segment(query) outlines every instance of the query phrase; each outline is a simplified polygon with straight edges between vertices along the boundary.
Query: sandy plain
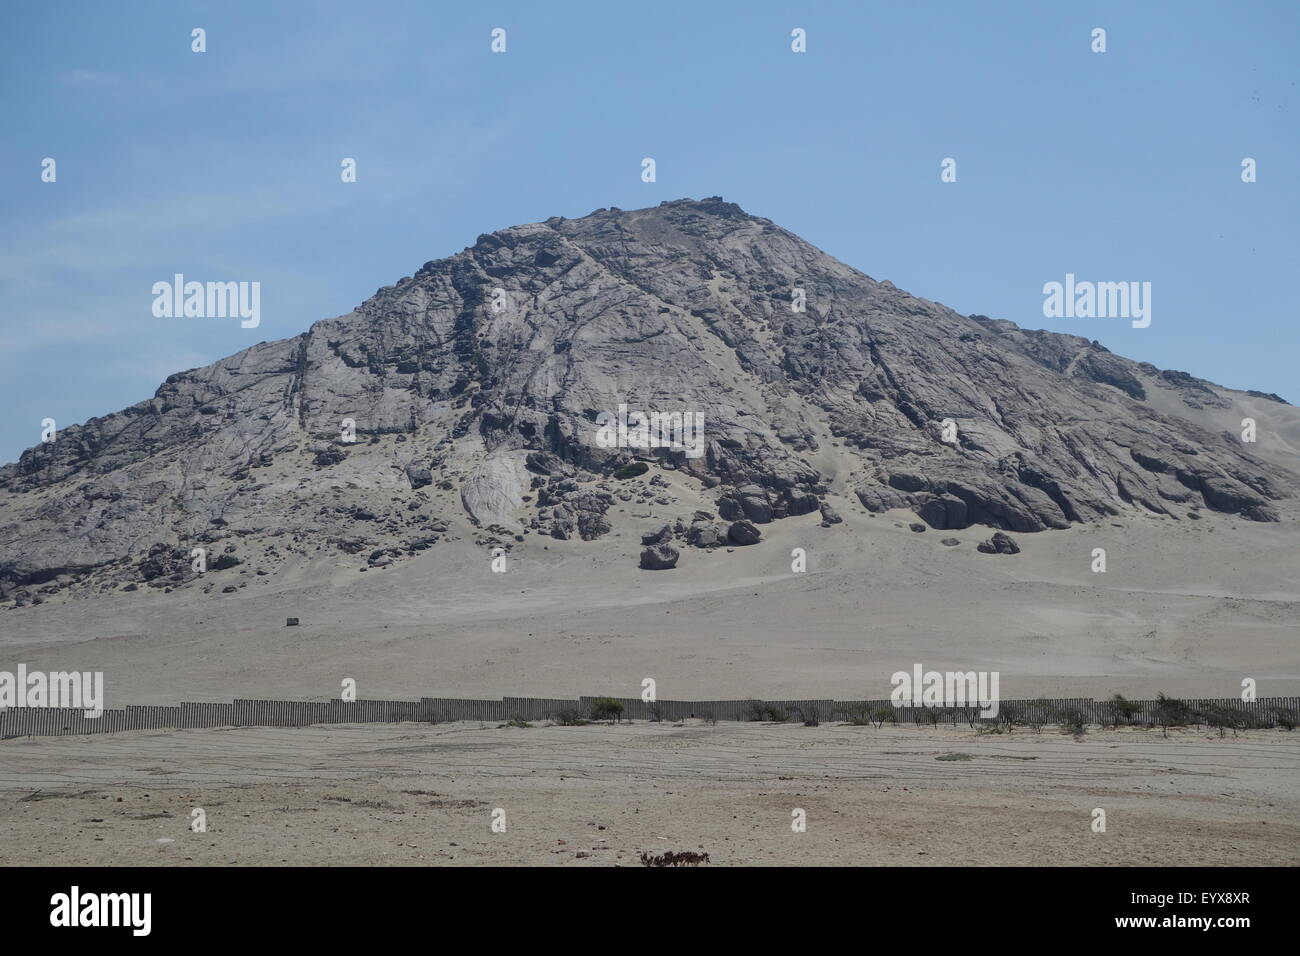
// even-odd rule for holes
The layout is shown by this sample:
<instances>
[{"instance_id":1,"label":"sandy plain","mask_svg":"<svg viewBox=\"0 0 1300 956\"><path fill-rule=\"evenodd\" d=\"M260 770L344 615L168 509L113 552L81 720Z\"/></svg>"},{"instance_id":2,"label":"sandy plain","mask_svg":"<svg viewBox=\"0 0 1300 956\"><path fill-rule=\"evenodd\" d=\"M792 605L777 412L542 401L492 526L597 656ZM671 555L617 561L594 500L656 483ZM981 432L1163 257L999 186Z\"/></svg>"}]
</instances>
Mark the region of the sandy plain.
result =
<instances>
[{"instance_id":1,"label":"sandy plain","mask_svg":"<svg viewBox=\"0 0 1300 956\"><path fill-rule=\"evenodd\" d=\"M993 734L953 728L688 722L517 728L474 723L376 725L141 732L90 738L31 738L0 741L0 821L3 864L190 865L640 865L641 853L707 852L711 865L1294 865L1300 861L1300 733L1253 731L1223 736L1202 730L1094 730L1078 738L1049 730ZM195 807L206 812L206 833L190 830ZM806 832L791 830L794 810L806 811ZM492 832L493 811L504 810L505 832ZM1106 811L1106 832L1092 830L1097 808Z\"/></svg>"}]
</instances>

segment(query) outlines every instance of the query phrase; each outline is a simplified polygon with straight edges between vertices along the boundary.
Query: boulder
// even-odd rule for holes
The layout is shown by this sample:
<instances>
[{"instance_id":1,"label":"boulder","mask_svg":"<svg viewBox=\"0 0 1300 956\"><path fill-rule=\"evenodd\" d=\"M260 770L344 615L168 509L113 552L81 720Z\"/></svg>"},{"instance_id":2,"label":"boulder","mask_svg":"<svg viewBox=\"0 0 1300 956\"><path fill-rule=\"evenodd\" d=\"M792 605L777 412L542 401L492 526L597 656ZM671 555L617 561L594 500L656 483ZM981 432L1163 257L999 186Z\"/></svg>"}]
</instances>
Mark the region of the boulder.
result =
<instances>
[{"instance_id":1,"label":"boulder","mask_svg":"<svg viewBox=\"0 0 1300 956\"><path fill-rule=\"evenodd\" d=\"M697 520L692 523L686 533L686 541L694 547L705 548L712 548L720 546L725 541L725 532L720 529L710 520Z\"/></svg>"},{"instance_id":2,"label":"boulder","mask_svg":"<svg viewBox=\"0 0 1300 956\"><path fill-rule=\"evenodd\" d=\"M675 568L680 553L670 545L662 544L656 544L644 549L640 556L640 568L648 570L663 570Z\"/></svg>"},{"instance_id":3,"label":"boulder","mask_svg":"<svg viewBox=\"0 0 1300 956\"><path fill-rule=\"evenodd\" d=\"M795 516L812 513L817 510L821 503L817 495L809 491L795 488L788 491L786 497L788 503L786 509L790 516Z\"/></svg>"},{"instance_id":4,"label":"boulder","mask_svg":"<svg viewBox=\"0 0 1300 956\"><path fill-rule=\"evenodd\" d=\"M641 545L646 546L668 542L673 537L673 530L670 525L664 524L659 530L642 534L641 539Z\"/></svg>"},{"instance_id":5,"label":"boulder","mask_svg":"<svg viewBox=\"0 0 1300 956\"><path fill-rule=\"evenodd\" d=\"M953 530L969 527L966 503L954 495L944 494L928 497L918 509L918 514L929 526L938 530L952 529Z\"/></svg>"},{"instance_id":6,"label":"boulder","mask_svg":"<svg viewBox=\"0 0 1300 956\"><path fill-rule=\"evenodd\" d=\"M738 489L738 493L740 506L746 518L755 523L770 523L774 516L774 509L765 490L758 485L747 485Z\"/></svg>"},{"instance_id":7,"label":"boulder","mask_svg":"<svg viewBox=\"0 0 1300 956\"><path fill-rule=\"evenodd\" d=\"M515 456L505 455L493 455L482 462L465 482L461 489L462 504L468 514L481 525L504 524L523 503L522 497L528 485L528 478L522 462Z\"/></svg>"},{"instance_id":8,"label":"boulder","mask_svg":"<svg viewBox=\"0 0 1300 956\"><path fill-rule=\"evenodd\" d=\"M983 553L1013 555L1019 553L1020 549L1013 539L1008 535L1002 532L996 532L991 538L977 545L977 550Z\"/></svg>"},{"instance_id":9,"label":"boulder","mask_svg":"<svg viewBox=\"0 0 1300 956\"><path fill-rule=\"evenodd\" d=\"M422 462L414 461L406 465L405 472L412 489L415 490L432 484L432 473L428 466Z\"/></svg>"},{"instance_id":10,"label":"boulder","mask_svg":"<svg viewBox=\"0 0 1300 956\"><path fill-rule=\"evenodd\" d=\"M871 513L882 513L892 509L905 507L911 503L911 498L891 488L879 485L870 485L856 490L856 495L864 507Z\"/></svg>"}]
</instances>

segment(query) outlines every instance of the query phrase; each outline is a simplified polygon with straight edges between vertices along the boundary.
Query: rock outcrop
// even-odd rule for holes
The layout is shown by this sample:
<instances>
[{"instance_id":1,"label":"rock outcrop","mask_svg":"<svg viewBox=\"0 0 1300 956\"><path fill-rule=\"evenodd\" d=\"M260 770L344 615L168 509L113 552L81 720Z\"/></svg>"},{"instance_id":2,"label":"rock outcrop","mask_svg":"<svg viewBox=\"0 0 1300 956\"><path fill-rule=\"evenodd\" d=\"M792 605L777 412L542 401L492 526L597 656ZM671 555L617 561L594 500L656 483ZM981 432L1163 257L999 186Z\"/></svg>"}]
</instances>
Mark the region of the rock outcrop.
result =
<instances>
[{"instance_id":1,"label":"rock outcrop","mask_svg":"<svg viewBox=\"0 0 1300 956\"><path fill-rule=\"evenodd\" d=\"M982 553L1012 555L1020 553L1020 548L1010 536L1002 532L996 532L991 538L978 544L976 549Z\"/></svg>"},{"instance_id":2,"label":"rock outcrop","mask_svg":"<svg viewBox=\"0 0 1300 956\"><path fill-rule=\"evenodd\" d=\"M494 455L488 457L466 480L461 488L461 499L466 512L477 522L483 525L503 524L523 504L522 497L527 484L527 476L517 456L503 455Z\"/></svg>"}]
</instances>

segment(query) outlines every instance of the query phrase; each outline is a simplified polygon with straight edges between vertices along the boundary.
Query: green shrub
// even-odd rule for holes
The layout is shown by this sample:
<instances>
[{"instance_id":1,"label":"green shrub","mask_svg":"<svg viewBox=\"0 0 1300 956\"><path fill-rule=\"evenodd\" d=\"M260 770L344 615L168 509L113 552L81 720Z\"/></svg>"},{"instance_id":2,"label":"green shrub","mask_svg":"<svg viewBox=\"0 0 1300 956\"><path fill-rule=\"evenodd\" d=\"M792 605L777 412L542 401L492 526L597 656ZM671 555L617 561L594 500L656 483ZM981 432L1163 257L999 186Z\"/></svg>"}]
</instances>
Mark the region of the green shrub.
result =
<instances>
[{"instance_id":1,"label":"green shrub","mask_svg":"<svg viewBox=\"0 0 1300 956\"><path fill-rule=\"evenodd\" d=\"M1155 717L1156 724L1162 728L1163 735L1167 737L1167 732L1170 727L1186 726L1191 716L1190 710L1184 701L1176 698L1172 698L1161 692L1157 696L1157 703Z\"/></svg>"},{"instance_id":2,"label":"green shrub","mask_svg":"<svg viewBox=\"0 0 1300 956\"><path fill-rule=\"evenodd\" d=\"M614 471L613 476L618 479L624 480L640 476L646 473L649 469L648 463L636 461L622 466Z\"/></svg>"},{"instance_id":3,"label":"green shrub","mask_svg":"<svg viewBox=\"0 0 1300 956\"><path fill-rule=\"evenodd\" d=\"M1195 709L1196 718L1208 726L1219 729L1221 738L1227 729L1233 730L1235 736L1238 731L1248 729L1265 729L1277 725L1277 712L1266 715L1257 710L1248 709L1240 705L1209 703Z\"/></svg>"},{"instance_id":4,"label":"green shrub","mask_svg":"<svg viewBox=\"0 0 1300 956\"><path fill-rule=\"evenodd\" d=\"M854 704L841 707L833 711L833 715L853 726L865 726L871 724L871 715L866 705L860 704Z\"/></svg>"},{"instance_id":5,"label":"green shrub","mask_svg":"<svg viewBox=\"0 0 1300 956\"><path fill-rule=\"evenodd\" d=\"M1105 720L1114 728L1133 723L1139 711L1138 705L1134 702L1127 700L1123 695L1116 693L1106 703L1106 715Z\"/></svg>"},{"instance_id":6,"label":"green shrub","mask_svg":"<svg viewBox=\"0 0 1300 956\"><path fill-rule=\"evenodd\" d=\"M784 722L789 719L789 714L780 707L760 700L752 699L745 702L744 718L749 721L761 721Z\"/></svg>"},{"instance_id":7,"label":"green shrub","mask_svg":"<svg viewBox=\"0 0 1300 956\"><path fill-rule=\"evenodd\" d=\"M554 716L555 722L561 726L581 726L589 723L576 708L567 708L556 712Z\"/></svg>"},{"instance_id":8,"label":"green shrub","mask_svg":"<svg viewBox=\"0 0 1300 956\"><path fill-rule=\"evenodd\" d=\"M1218 729L1220 738L1224 736L1227 728L1236 728L1236 717L1228 709L1209 702L1191 710L1191 719L1204 724L1208 727Z\"/></svg>"},{"instance_id":9,"label":"green shrub","mask_svg":"<svg viewBox=\"0 0 1300 956\"><path fill-rule=\"evenodd\" d=\"M1057 709L1056 720L1064 732L1070 733L1077 737L1086 733L1087 723L1083 714L1073 707L1065 706Z\"/></svg>"},{"instance_id":10,"label":"green shrub","mask_svg":"<svg viewBox=\"0 0 1300 956\"><path fill-rule=\"evenodd\" d=\"M621 718L625 708L621 701L606 696L595 700L591 707L591 719L596 720L610 720L617 723Z\"/></svg>"},{"instance_id":11,"label":"green shrub","mask_svg":"<svg viewBox=\"0 0 1300 956\"><path fill-rule=\"evenodd\" d=\"M1000 706L995 720L1005 728L1006 732L1010 733L1015 725L1023 725L1025 721L1025 716L1022 705L1003 702Z\"/></svg>"}]
</instances>

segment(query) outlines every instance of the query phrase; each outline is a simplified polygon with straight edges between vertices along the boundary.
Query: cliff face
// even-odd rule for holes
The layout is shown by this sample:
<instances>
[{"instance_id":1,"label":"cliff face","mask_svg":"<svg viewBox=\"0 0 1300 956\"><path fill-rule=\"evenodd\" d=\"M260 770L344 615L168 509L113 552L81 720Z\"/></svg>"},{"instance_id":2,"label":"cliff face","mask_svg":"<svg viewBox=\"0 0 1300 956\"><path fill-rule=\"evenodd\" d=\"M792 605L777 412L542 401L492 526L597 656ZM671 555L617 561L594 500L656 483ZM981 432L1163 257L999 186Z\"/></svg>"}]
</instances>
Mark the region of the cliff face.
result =
<instances>
[{"instance_id":1,"label":"cliff face","mask_svg":"<svg viewBox=\"0 0 1300 956\"><path fill-rule=\"evenodd\" d=\"M609 531L614 499L673 502L670 485L699 488L726 519L763 522L856 500L871 511L910 507L935 529L982 524L1023 533L1142 511L1181 517L1199 507L1269 522L1291 508L1300 479L1284 462L1258 457L1235 435L1207 428L1195 413L1231 405L1233 394L1212 384L1121 358L1087 340L954 312L853 270L772 223L716 198L518 226L480 237L474 246L383 289L348 315L318 322L296 338L254 346L212 365L171 375L151 400L65 430L0 470L0 596L20 599L75 583L180 585L189 579L193 548L265 571L289 553L362 552L376 565L434 545L467 515L505 541L522 532L591 538ZM693 412L704 416L703 455L601 446L596 418L623 405L640 411ZM638 480L613 475L636 454L654 461Z\"/></svg>"}]
</instances>

